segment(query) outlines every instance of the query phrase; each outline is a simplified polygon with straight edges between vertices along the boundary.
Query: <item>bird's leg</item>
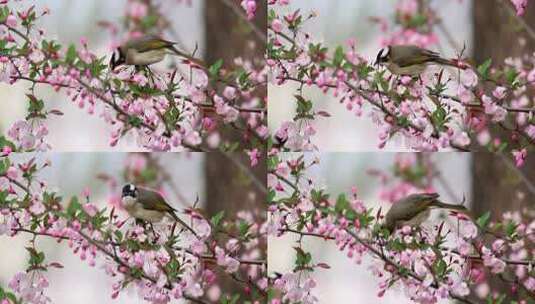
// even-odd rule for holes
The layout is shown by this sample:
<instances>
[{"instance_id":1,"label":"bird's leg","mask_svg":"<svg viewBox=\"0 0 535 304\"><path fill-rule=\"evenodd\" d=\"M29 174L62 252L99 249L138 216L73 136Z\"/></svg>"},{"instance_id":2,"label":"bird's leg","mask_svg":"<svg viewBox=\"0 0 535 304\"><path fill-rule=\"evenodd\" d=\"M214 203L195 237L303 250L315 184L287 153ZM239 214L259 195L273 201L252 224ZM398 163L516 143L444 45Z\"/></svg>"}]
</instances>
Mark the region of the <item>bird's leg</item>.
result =
<instances>
[{"instance_id":1,"label":"bird's leg","mask_svg":"<svg viewBox=\"0 0 535 304\"><path fill-rule=\"evenodd\" d=\"M145 221L136 218L135 220L135 224L141 226L145 229L146 228Z\"/></svg>"},{"instance_id":2,"label":"bird's leg","mask_svg":"<svg viewBox=\"0 0 535 304\"><path fill-rule=\"evenodd\" d=\"M155 231L153 224L150 222L149 221L149 226L151 230L154 237L154 242L156 242L158 240L159 236Z\"/></svg>"},{"instance_id":3,"label":"bird's leg","mask_svg":"<svg viewBox=\"0 0 535 304\"><path fill-rule=\"evenodd\" d=\"M413 228L416 230L416 231L421 241L425 240L427 238L422 234L422 230L420 226L416 227Z\"/></svg>"},{"instance_id":4,"label":"bird's leg","mask_svg":"<svg viewBox=\"0 0 535 304\"><path fill-rule=\"evenodd\" d=\"M171 235L169 236L173 237L175 235L175 231L177 224L177 222L175 221L172 226L171 231Z\"/></svg>"},{"instance_id":5,"label":"bird's leg","mask_svg":"<svg viewBox=\"0 0 535 304\"><path fill-rule=\"evenodd\" d=\"M147 227L147 222L143 220L139 219L135 219L136 226L137 225L142 226L144 231L144 233L148 230ZM151 223L149 223L151 225L149 226L152 230L154 235L154 230Z\"/></svg>"},{"instance_id":6,"label":"bird's leg","mask_svg":"<svg viewBox=\"0 0 535 304\"><path fill-rule=\"evenodd\" d=\"M141 72L142 70L143 72L143 67L139 65L135 65L135 72L136 74Z\"/></svg>"},{"instance_id":7,"label":"bird's leg","mask_svg":"<svg viewBox=\"0 0 535 304\"><path fill-rule=\"evenodd\" d=\"M150 82L151 80L152 86L155 86L154 74L151 69L147 66L144 68L146 69L146 73L149 77Z\"/></svg>"}]
</instances>

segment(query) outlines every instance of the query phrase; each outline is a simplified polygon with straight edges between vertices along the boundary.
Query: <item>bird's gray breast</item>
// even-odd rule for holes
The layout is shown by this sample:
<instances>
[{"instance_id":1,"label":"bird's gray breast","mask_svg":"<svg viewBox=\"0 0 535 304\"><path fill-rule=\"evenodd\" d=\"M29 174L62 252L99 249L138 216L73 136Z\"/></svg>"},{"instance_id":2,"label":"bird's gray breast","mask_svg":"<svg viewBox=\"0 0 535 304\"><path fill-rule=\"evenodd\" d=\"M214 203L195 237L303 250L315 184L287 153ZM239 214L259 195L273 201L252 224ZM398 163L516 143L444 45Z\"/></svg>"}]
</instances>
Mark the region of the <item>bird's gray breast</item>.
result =
<instances>
[{"instance_id":1,"label":"bird's gray breast","mask_svg":"<svg viewBox=\"0 0 535 304\"><path fill-rule=\"evenodd\" d=\"M127 50L126 63L130 65L136 65L145 66L157 63L163 60L167 54L167 50L163 48L159 49L142 52L140 52L132 48Z\"/></svg>"}]
</instances>

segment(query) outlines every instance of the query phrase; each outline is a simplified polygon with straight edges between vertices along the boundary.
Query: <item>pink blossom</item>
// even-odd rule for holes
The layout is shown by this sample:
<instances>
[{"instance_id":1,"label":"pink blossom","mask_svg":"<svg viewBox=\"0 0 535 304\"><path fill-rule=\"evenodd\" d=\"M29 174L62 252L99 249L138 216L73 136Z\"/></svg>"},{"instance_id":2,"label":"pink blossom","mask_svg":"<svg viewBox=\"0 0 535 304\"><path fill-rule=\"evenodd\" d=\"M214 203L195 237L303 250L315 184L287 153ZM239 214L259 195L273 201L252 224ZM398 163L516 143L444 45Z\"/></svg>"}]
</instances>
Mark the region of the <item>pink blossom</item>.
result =
<instances>
[{"instance_id":1,"label":"pink blossom","mask_svg":"<svg viewBox=\"0 0 535 304\"><path fill-rule=\"evenodd\" d=\"M258 163L259 159L261 156L261 154L259 150L255 148L256 149L250 150L246 150L246 152L250 159L250 163L251 167L255 167Z\"/></svg>"},{"instance_id":2,"label":"pink blossom","mask_svg":"<svg viewBox=\"0 0 535 304\"><path fill-rule=\"evenodd\" d=\"M528 0L511 0L511 1L515 7L518 15L520 16L524 14L528 4Z\"/></svg>"},{"instance_id":3,"label":"pink blossom","mask_svg":"<svg viewBox=\"0 0 535 304\"><path fill-rule=\"evenodd\" d=\"M17 26L17 20L15 16L11 14L7 17L6 21L5 21L7 26L14 28Z\"/></svg>"},{"instance_id":4,"label":"pink blossom","mask_svg":"<svg viewBox=\"0 0 535 304\"><path fill-rule=\"evenodd\" d=\"M505 98L507 89L504 87L498 86L498 88L497 86L493 92L493 96L498 99L502 99Z\"/></svg>"},{"instance_id":5,"label":"pink blossom","mask_svg":"<svg viewBox=\"0 0 535 304\"><path fill-rule=\"evenodd\" d=\"M413 15L417 12L418 8L418 4L416 0L402 0L397 2L396 8L400 13L408 15Z\"/></svg>"},{"instance_id":6,"label":"pink blossom","mask_svg":"<svg viewBox=\"0 0 535 304\"><path fill-rule=\"evenodd\" d=\"M277 33L280 33L282 31L283 27L283 26L282 22L278 19L277 18L273 20L271 24L271 28Z\"/></svg>"},{"instance_id":7,"label":"pink blossom","mask_svg":"<svg viewBox=\"0 0 535 304\"><path fill-rule=\"evenodd\" d=\"M254 17L257 9L257 5L255 0L242 0L241 5L245 10L247 15L248 19L252 20Z\"/></svg>"},{"instance_id":8,"label":"pink blossom","mask_svg":"<svg viewBox=\"0 0 535 304\"><path fill-rule=\"evenodd\" d=\"M129 8L128 12L130 16L131 17L135 19L140 19L146 16L148 11L148 10L147 6L143 3L139 1L129 1Z\"/></svg>"},{"instance_id":9,"label":"pink blossom","mask_svg":"<svg viewBox=\"0 0 535 304\"><path fill-rule=\"evenodd\" d=\"M516 166L519 167L523 166L524 163L527 157L527 149L523 148L525 149L519 150L513 150L512 153L514 157Z\"/></svg>"},{"instance_id":10,"label":"pink blossom","mask_svg":"<svg viewBox=\"0 0 535 304\"><path fill-rule=\"evenodd\" d=\"M44 205L41 201L34 201L30 207L29 211L33 214L36 215L38 215L43 213L47 210L46 209Z\"/></svg>"},{"instance_id":11,"label":"pink blossom","mask_svg":"<svg viewBox=\"0 0 535 304\"><path fill-rule=\"evenodd\" d=\"M223 96L228 100L232 100L236 98L237 97L236 95L237 91L235 87L229 86L228 86L224 89Z\"/></svg>"},{"instance_id":12,"label":"pink blossom","mask_svg":"<svg viewBox=\"0 0 535 304\"><path fill-rule=\"evenodd\" d=\"M7 177L12 180L17 180L19 177L19 171L14 167L12 166L8 168L6 174Z\"/></svg>"},{"instance_id":13,"label":"pink blossom","mask_svg":"<svg viewBox=\"0 0 535 304\"><path fill-rule=\"evenodd\" d=\"M469 87L474 87L477 85L478 81L478 77L476 73L471 69L461 70L461 83L465 86L471 88Z\"/></svg>"}]
</instances>

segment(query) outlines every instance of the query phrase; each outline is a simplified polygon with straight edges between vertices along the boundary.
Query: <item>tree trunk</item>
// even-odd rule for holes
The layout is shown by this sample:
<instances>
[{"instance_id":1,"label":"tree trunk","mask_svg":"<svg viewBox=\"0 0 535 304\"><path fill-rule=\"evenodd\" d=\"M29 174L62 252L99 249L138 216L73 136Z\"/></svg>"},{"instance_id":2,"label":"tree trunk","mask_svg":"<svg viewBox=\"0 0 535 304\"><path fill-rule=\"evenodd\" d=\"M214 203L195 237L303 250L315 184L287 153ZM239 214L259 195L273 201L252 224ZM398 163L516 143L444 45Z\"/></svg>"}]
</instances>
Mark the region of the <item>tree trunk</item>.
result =
<instances>
[{"instance_id":1,"label":"tree trunk","mask_svg":"<svg viewBox=\"0 0 535 304\"><path fill-rule=\"evenodd\" d=\"M535 154L530 155L525 166L520 169L515 169L508 153L501 155L489 153L473 153L473 189L474 213L479 216L490 210L493 220L501 219L502 215L508 211L518 211L533 204L534 198L532 182L535 181ZM503 5L511 5L510 1L498 0L474 0L473 14L474 18L474 58L476 63L480 64L491 57L494 65L503 65L504 60L508 57L518 57L524 54L532 54L535 49L535 40L519 29L518 22ZM505 284L495 276L490 276L490 290L504 293L508 295L508 299L502 302L507 303L520 300L519 296L511 291L511 284ZM535 26L535 3L530 2L525 14L522 18L533 27Z\"/></svg>"},{"instance_id":2,"label":"tree trunk","mask_svg":"<svg viewBox=\"0 0 535 304\"><path fill-rule=\"evenodd\" d=\"M248 156L243 152L226 154L215 152L206 154L205 169L207 203L206 210L210 217L224 209L226 216L235 217L240 210L253 212L256 216L265 218L266 214L265 210L266 194L258 185L266 186L267 174L265 154L254 169L250 168ZM242 20L221 0L205 0L206 51L205 60L209 66L220 59L224 60L223 67L233 66L233 58L254 59L258 62L263 60L265 50L262 43L258 43L254 34L248 30L249 26ZM231 280L223 282L218 282L224 295L238 293L242 294L238 303L245 302L248 298L243 286ZM265 29L267 22L267 0L259 1L257 15L254 22L260 29ZM228 131L222 134L222 141L240 141L237 132ZM267 258L267 243L259 245L262 252L262 258ZM263 99L267 94L267 90L263 88L256 93ZM240 1L232 0L230 1L240 8ZM246 278L246 274L241 272L241 276ZM241 168L236 162L242 163ZM257 185L251 180L256 179Z\"/></svg>"}]
</instances>

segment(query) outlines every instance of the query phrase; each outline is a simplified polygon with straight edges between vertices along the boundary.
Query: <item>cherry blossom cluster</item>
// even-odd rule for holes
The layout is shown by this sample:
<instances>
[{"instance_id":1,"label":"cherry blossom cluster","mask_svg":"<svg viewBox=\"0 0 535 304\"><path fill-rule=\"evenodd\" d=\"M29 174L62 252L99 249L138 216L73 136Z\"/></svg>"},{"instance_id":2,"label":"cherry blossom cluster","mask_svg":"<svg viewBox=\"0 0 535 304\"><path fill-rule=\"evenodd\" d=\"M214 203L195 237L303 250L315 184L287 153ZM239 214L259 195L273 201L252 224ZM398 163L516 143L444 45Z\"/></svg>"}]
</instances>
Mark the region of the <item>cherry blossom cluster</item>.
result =
<instances>
[{"instance_id":1,"label":"cherry blossom cluster","mask_svg":"<svg viewBox=\"0 0 535 304\"><path fill-rule=\"evenodd\" d=\"M120 189L116 186L119 181L107 176L100 175L114 191L109 194L108 208L99 208L97 202L93 201L89 189L65 202L40 176L52 163L32 159L15 161L9 155L0 159L0 235L12 237L28 234L35 236L28 246L29 260L27 269L15 275L8 284L9 292L1 289L0 298L1 304L30 303L41 304L54 302L46 293L50 284L46 277L47 271L62 271L63 265L57 261L48 262L44 252L40 251L35 241L36 238L52 238L68 248L90 267L99 267L114 281L112 298L117 298L125 289L134 288L140 298L150 303L168 303L176 299L184 299L199 303L235 303L239 301L261 303L265 302L267 286L265 254L261 247L266 243L264 215L248 212L228 216L221 212L207 219L196 206L184 208L179 215L185 223L167 222L151 225L128 218L118 201ZM126 162L123 176L144 185L156 186L168 181L154 166L158 165L156 156L146 155L132 155ZM238 294L222 289L221 285L228 281L235 282Z\"/></svg>"},{"instance_id":2,"label":"cherry blossom cluster","mask_svg":"<svg viewBox=\"0 0 535 304\"><path fill-rule=\"evenodd\" d=\"M270 1L268 57L267 63L270 68L270 81L276 86L298 84L295 94L296 113L293 119L277 126L272 139L273 145L285 151L310 151L318 148L314 138L316 131L314 124L317 119L328 119L330 114L317 109L319 102L307 98L307 90L315 88L336 99L357 117L369 116L379 129L378 148L382 148L393 138L402 138L404 147L419 151L436 151L444 149L467 151L483 149L493 151L512 151L519 164L523 162L528 149L535 144L534 100L530 97L535 85L535 58L530 53L521 58L511 58L497 66L490 59L478 65L470 63L461 49L455 61L459 67L430 67L420 77L398 76L359 54L359 44L350 38L345 47L341 46L331 49L315 39L313 34L306 32L306 24L318 17L316 12L307 13L296 8L290 8L289 1ZM394 23L378 18L374 18L383 31L382 46L401 44L414 44L428 49L440 44L434 29L441 23L437 12L427 6L421 7L426 1L401 0L397 3ZM346 136L354 136L349 129Z\"/></svg>"},{"instance_id":3,"label":"cherry blossom cluster","mask_svg":"<svg viewBox=\"0 0 535 304\"><path fill-rule=\"evenodd\" d=\"M445 221L425 223L422 227L405 226L390 233L383 225L384 213L381 208L369 207L360 197L357 187L335 197L309 173L322 160L310 154L282 154L272 153L269 162L269 218L267 231L274 239L289 234L299 235L295 247L295 261L293 271L283 274L275 273L270 276L273 296L270 303L321 303L314 291L316 286L315 275L318 271L328 272L329 265L315 260L311 253L305 250L306 239L310 237L321 239L331 243L357 264L371 260L370 272L376 277L378 289L377 296L381 297L391 289L404 292L406 297L417 303L436 303L443 299L455 299L463 303L478 303L484 299L490 302L514 299L527 301L535 298L534 242L535 218L531 210L506 212L499 222L491 222L491 215L487 213L476 219L461 213L452 213ZM401 154L395 160L393 173L371 170L370 174L379 178L382 186L380 196L384 201L391 203L408 194L434 191L436 169L429 155ZM489 279L498 277L507 287L503 294L489 287Z\"/></svg>"},{"instance_id":4,"label":"cherry blossom cluster","mask_svg":"<svg viewBox=\"0 0 535 304\"><path fill-rule=\"evenodd\" d=\"M78 48L74 43L66 47L47 37L45 32L38 27L39 18L50 13L47 9L39 13L34 6L19 10L11 9L9 3L0 6L0 43L2 68L0 77L5 83L12 84L23 82L32 84L28 93L28 114L25 120L14 124L2 140L18 151L46 150L47 118L51 115L63 115L57 110L47 108L46 102L35 93L36 86L44 85L65 93L71 101L90 115L98 115L111 127L110 145L114 147L125 134L132 134L140 148L156 151L185 150L201 151L242 147L252 149L262 146L268 136L265 103L264 97L258 95L256 89L265 85L267 68L254 66L249 60L241 58L232 63L218 61L210 66L195 58L194 52L184 57L174 57L177 67L160 70L135 71L132 67L123 67L114 71L109 70L107 57L99 57L91 51L86 39L82 38ZM115 48L127 39L149 33L163 33L170 26L158 11L159 6L150 1L138 1L132 0L127 2L126 19L127 34L124 39L118 39L119 27L111 23L102 23L115 37L111 47ZM237 142L228 142L221 137L221 131L229 129L239 135Z\"/></svg>"}]
</instances>

